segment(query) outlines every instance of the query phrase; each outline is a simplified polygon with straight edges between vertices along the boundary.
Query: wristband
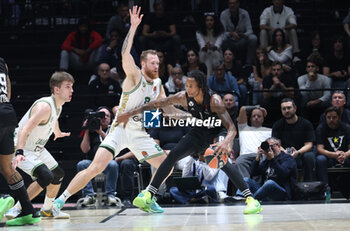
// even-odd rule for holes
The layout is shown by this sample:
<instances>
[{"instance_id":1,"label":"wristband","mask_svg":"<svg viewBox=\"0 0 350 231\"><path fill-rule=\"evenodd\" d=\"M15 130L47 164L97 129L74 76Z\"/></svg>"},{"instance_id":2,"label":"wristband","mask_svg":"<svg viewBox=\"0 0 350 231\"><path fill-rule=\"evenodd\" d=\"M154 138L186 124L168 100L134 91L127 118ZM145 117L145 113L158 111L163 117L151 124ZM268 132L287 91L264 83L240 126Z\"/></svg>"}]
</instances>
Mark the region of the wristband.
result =
<instances>
[{"instance_id":1,"label":"wristband","mask_svg":"<svg viewBox=\"0 0 350 231\"><path fill-rule=\"evenodd\" d=\"M23 150L24 149L17 149L15 155L16 156L20 155L24 155Z\"/></svg>"}]
</instances>

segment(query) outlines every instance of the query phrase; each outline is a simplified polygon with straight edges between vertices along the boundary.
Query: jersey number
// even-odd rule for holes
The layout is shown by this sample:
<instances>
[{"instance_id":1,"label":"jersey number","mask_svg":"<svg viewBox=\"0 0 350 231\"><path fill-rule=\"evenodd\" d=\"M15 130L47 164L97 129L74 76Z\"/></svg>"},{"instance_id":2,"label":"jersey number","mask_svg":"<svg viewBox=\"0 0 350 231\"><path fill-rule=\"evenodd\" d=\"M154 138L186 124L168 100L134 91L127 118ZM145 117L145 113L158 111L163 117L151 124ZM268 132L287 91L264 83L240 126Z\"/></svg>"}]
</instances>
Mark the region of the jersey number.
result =
<instances>
[{"instance_id":1,"label":"jersey number","mask_svg":"<svg viewBox=\"0 0 350 231\"><path fill-rule=\"evenodd\" d=\"M0 95L4 94L7 95L7 82L6 75L4 73L0 73Z\"/></svg>"}]
</instances>

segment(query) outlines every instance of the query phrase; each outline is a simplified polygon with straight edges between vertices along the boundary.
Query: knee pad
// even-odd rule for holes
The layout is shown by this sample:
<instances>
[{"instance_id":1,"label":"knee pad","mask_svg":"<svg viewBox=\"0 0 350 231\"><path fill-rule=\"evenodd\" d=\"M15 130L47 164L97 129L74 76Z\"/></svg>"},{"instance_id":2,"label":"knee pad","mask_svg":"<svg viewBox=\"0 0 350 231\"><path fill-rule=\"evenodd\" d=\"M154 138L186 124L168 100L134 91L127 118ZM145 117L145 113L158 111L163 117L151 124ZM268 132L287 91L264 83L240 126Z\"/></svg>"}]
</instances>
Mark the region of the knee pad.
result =
<instances>
[{"instance_id":1,"label":"knee pad","mask_svg":"<svg viewBox=\"0 0 350 231\"><path fill-rule=\"evenodd\" d=\"M61 183L65 175L65 173L63 169L58 166L53 170L52 169L53 179L51 183L55 185L57 185Z\"/></svg>"},{"instance_id":2,"label":"knee pad","mask_svg":"<svg viewBox=\"0 0 350 231\"><path fill-rule=\"evenodd\" d=\"M42 164L34 170L33 175L33 176L37 178L37 181L40 186L44 189L45 188L52 182L53 178L54 178L52 173L45 164Z\"/></svg>"}]
</instances>

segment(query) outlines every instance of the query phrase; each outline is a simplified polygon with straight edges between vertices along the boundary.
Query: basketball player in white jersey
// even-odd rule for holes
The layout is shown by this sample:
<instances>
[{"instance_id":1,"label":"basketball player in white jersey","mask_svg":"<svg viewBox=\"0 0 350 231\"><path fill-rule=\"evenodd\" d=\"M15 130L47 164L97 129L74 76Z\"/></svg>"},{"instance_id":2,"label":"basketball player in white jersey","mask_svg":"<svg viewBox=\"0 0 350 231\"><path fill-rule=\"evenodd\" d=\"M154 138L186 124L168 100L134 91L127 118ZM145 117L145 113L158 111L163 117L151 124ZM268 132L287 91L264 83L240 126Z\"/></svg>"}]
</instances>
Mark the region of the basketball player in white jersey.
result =
<instances>
[{"instance_id":1,"label":"basketball player in white jersey","mask_svg":"<svg viewBox=\"0 0 350 231\"><path fill-rule=\"evenodd\" d=\"M44 204L40 211L41 217L69 218L69 214L66 214L60 211L52 211L55 198L60 188L64 175L63 169L59 167L58 163L48 151L44 147L53 132L55 139L71 135L69 133L61 132L58 121L63 106L66 102L70 102L72 98L74 78L69 73L63 72L55 72L51 77L50 82L51 96L41 98L35 101L31 107L21 119L18 127L15 131L14 141L16 146L16 155L13 161L13 168L18 167L33 178L34 182L29 186L27 190L30 200L34 199L42 190L46 188L46 195ZM21 206L19 202L4 215L9 219L16 217L21 211Z\"/></svg>"},{"instance_id":2,"label":"basketball player in white jersey","mask_svg":"<svg viewBox=\"0 0 350 231\"><path fill-rule=\"evenodd\" d=\"M63 193L55 202L55 207L61 209L68 198L83 188L88 182L105 169L109 161L113 159L123 149L127 147L137 158L140 162L146 161L157 169L166 157L164 152L146 132L142 126L142 117L140 113L131 118L125 130L120 126L113 126L110 132L101 144L90 166L76 175ZM129 10L131 26L123 44L122 51L122 63L126 76L122 87L123 91L119 105L118 113L128 111L155 99L162 98L166 98L165 93L158 75L159 61L156 51L152 50L143 51L140 58L142 69L140 70L136 65L133 58L130 53L131 48L135 33L143 17L140 13L141 8L134 6L132 10ZM153 200L149 210L154 213L162 213L163 209ZM168 108L167 113L174 113L176 108ZM115 119L113 124L117 122Z\"/></svg>"}]
</instances>

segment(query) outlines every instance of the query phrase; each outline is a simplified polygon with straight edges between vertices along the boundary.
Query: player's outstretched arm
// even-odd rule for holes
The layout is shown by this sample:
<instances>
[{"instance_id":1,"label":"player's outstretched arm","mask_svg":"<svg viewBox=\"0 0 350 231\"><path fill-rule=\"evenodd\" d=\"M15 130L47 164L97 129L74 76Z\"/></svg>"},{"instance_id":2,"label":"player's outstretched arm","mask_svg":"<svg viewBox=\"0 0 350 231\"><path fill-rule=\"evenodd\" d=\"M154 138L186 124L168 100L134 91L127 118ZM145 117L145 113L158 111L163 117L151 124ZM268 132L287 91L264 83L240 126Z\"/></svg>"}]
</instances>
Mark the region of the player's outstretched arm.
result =
<instances>
[{"instance_id":1,"label":"player's outstretched arm","mask_svg":"<svg viewBox=\"0 0 350 231\"><path fill-rule=\"evenodd\" d=\"M158 108L162 108L171 105L184 105L184 102L186 102L185 91L181 91L176 94L169 97L157 99L146 104L140 106L132 110L118 115L117 122L115 126L117 126L122 123L124 123L124 127L125 127L128 120L131 116L138 114L144 111L145 110L153 110Z\"/></svg>"},{"instance_id":2,"label":"player's outstretched arm","mask_svg":"<svg viewBox=\"0 0 350 231\"><path fill-rule=\"evenodd\" d=\"M135 6L133 6L133 10L129 9L130 17L130 21L131 25L128 33L125 38L122 48L121 52L122 56L122 65L127 77L130 78L135 78L140 75L139 74L139 68L137 67L131 54L131 49L133 42L134 37L138 26L141 22L143 17L143 14L140 15L141 7Z\"/></svg>"}]
</instances>

